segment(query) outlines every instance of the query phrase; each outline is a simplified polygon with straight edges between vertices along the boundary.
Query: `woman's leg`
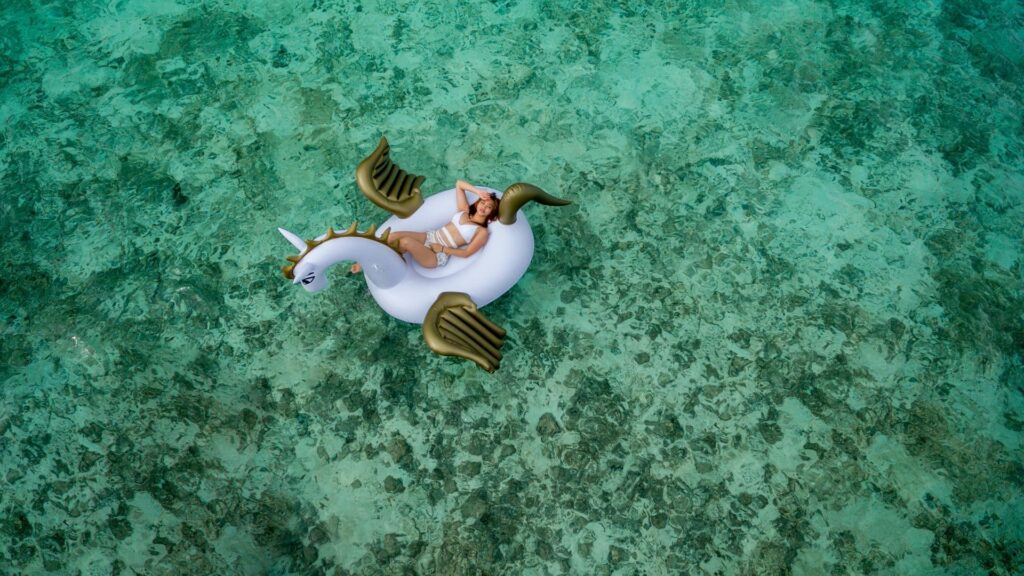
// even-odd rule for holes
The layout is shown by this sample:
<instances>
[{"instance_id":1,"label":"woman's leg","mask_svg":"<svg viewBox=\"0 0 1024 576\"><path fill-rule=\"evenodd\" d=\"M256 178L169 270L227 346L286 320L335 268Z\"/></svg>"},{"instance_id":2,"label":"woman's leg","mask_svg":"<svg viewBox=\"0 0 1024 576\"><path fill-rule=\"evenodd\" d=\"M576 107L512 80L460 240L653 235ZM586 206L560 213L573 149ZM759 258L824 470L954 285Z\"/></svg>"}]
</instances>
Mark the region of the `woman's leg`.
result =
<instances>
[{"instance_id":1,"label":"woman's leg","mask_svg":"<svg viewBox=\"0 0 1024 576\"><path fill-rule=\"evenodd\" d=\"M399 251L403 253L408 251L402 248L401 238L410 238L418 243L422 246L426 240L426 233L422 232L406 231L401 231L397 232L394 232L389 235L389 241L399 240ZM350 267L350 273L357 273L361 272L361 267L357 262ZM436 258L435 260L435 267L436 265Z\"/></svg>"},{"instance_id":2,"label":"woman's leg","mask_svg":"<svg viewBox=\"0 0 1024 576\"><path fill-rule=\"evenodd\" d=\"M426 246L422 242L418 242L410 237L407 237L400 240L399 245L399 251L403 252L410 252L420 265L426 268L435 268L437 265L437 256L432 249Z\"/></svg>"},{"instance_id":3,"label":"woman's leg","mask_svg":"<svg viewBox=\"0 0 1024 576\"><path fill-rule=\"evenodd\" d=\"M402 231L394 232L389 235L389 240L401 240L401 238L411 238L417 241L421 244L424 244L426 240L426 233L422 232Z\"/></svg>"}]
</instances>

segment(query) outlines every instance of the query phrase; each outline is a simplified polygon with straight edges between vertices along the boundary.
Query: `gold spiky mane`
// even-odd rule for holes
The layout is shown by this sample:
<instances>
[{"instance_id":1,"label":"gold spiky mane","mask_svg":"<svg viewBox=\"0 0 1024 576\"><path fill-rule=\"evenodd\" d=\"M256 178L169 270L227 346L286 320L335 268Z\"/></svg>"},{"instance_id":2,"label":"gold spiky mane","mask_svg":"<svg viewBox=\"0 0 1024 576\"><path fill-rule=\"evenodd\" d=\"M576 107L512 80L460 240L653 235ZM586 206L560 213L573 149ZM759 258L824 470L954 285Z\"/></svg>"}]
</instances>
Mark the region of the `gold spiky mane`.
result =
<instances>
[{"instance_id":1,"label":"gold spiky mane","mask_svg":"<svg viewBox=\"0 0 1024 576\"><path fill-rule=\"evenodd\" d=\"M303 240L306 244L306 249L298 255L292 256L285 258L293 264L285 266L281 269L285 277L289 279L294 279L294 268L302 259L320 245L330 240L345 237L358 237L377 241L392 249L401 256L396 241L389 240L390 232L390 228L385 229L379 238L375 235L376 229L376 225L372 225L364 232L357 232L358 222L353 222L351 226L345 231L340 233L335 232L332 227L329 227L325 237L319 240Z\"/></svg>"}]
</instances>

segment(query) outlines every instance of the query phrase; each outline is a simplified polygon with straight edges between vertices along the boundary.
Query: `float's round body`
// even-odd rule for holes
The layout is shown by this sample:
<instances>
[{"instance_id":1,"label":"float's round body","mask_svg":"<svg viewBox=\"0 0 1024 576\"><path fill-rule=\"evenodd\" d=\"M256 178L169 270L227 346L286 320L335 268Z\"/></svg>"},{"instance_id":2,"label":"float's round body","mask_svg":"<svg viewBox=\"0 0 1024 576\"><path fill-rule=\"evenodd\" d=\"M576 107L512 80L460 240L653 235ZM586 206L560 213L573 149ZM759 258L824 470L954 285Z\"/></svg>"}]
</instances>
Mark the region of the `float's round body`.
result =
<instances>
[{"instance_id":1,"label":"float's round body","mask_svg":"<svg viewBox=\"0 0 1024 576\"><path fill-rule=\"evenodd\" d=\"M442 292L462 292L467 294L480 309L498 298L514 286L529 267L534 251L534 238L526 217L520 209L515 224L505 225L496 220L487 226L489 237L485 246L468 258L451 256L445 266L434 268L424 268L408 253L404 255L409 268L401 281L389 288L381 288L366 277L368 288L379 305L393 317L411 323L422 323L430 307ZM409 218L391 217L378 228L378 235L388 228L393 232L406 231L424 232L440 228L449 222L458 210L455 189L431 195ZM502 196L499 191L480 186L481 189ZM475 198L468 197L470 205Z\"/></svg>"}]
</instances>

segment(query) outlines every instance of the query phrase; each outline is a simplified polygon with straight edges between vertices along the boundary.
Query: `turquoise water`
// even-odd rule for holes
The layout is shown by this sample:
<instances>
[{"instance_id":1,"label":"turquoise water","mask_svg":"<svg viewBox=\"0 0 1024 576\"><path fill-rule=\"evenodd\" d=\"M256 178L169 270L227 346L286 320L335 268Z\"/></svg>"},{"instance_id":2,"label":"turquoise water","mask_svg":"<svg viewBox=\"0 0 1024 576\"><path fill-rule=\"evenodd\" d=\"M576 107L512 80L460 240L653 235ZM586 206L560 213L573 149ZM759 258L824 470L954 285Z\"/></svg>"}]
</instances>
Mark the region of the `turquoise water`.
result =
<instances>
[{"instance_id":1,"label":"turquoise water","mask_svg":"<svg viewBox=\"0 0 1024 576\"><path fill-rule=\"evenodd\" d=\"M893 574L1024 574L1024 264L1021 253L1024 218L1024 6L1014 1L846 2L809 1L617 2L179 2L154 0L99 3L7 1L0 12L0 313L0 574ZM335 268L330 289L310 296L279 275L292 248L275 231L280 225L306 236L388 217L357 192L352 170L384 133L402 167L427 177L425 193L449 189L458 177L499 189L522 179L575 202L567 208L526 207L538 244L531 269L515 288L483 311L509 332L501 368L494 374L427 350L418 327L393 320L376 306L363 283Z\"/></svg>"}]
</instances>

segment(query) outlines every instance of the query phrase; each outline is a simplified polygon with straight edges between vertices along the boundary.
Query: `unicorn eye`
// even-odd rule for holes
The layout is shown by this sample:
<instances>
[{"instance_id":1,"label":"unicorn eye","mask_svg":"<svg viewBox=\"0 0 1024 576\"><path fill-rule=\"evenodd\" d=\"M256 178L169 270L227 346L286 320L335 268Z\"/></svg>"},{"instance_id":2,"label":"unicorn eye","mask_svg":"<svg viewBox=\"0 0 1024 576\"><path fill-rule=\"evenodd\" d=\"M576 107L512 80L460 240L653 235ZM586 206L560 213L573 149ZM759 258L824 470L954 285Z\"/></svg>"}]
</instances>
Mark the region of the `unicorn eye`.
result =
<instances>
[{"instance_id":1,"label":"unicorn eye","mask_svg":"<svg viewBox=\"0 0 1024 576\"><path fill-rule=\"evenodd\" d=\"M315 276L311 275L309 277L303 278L301 282L305 285L311 284L314 280Z\"/></svg>"}]
</instances>

